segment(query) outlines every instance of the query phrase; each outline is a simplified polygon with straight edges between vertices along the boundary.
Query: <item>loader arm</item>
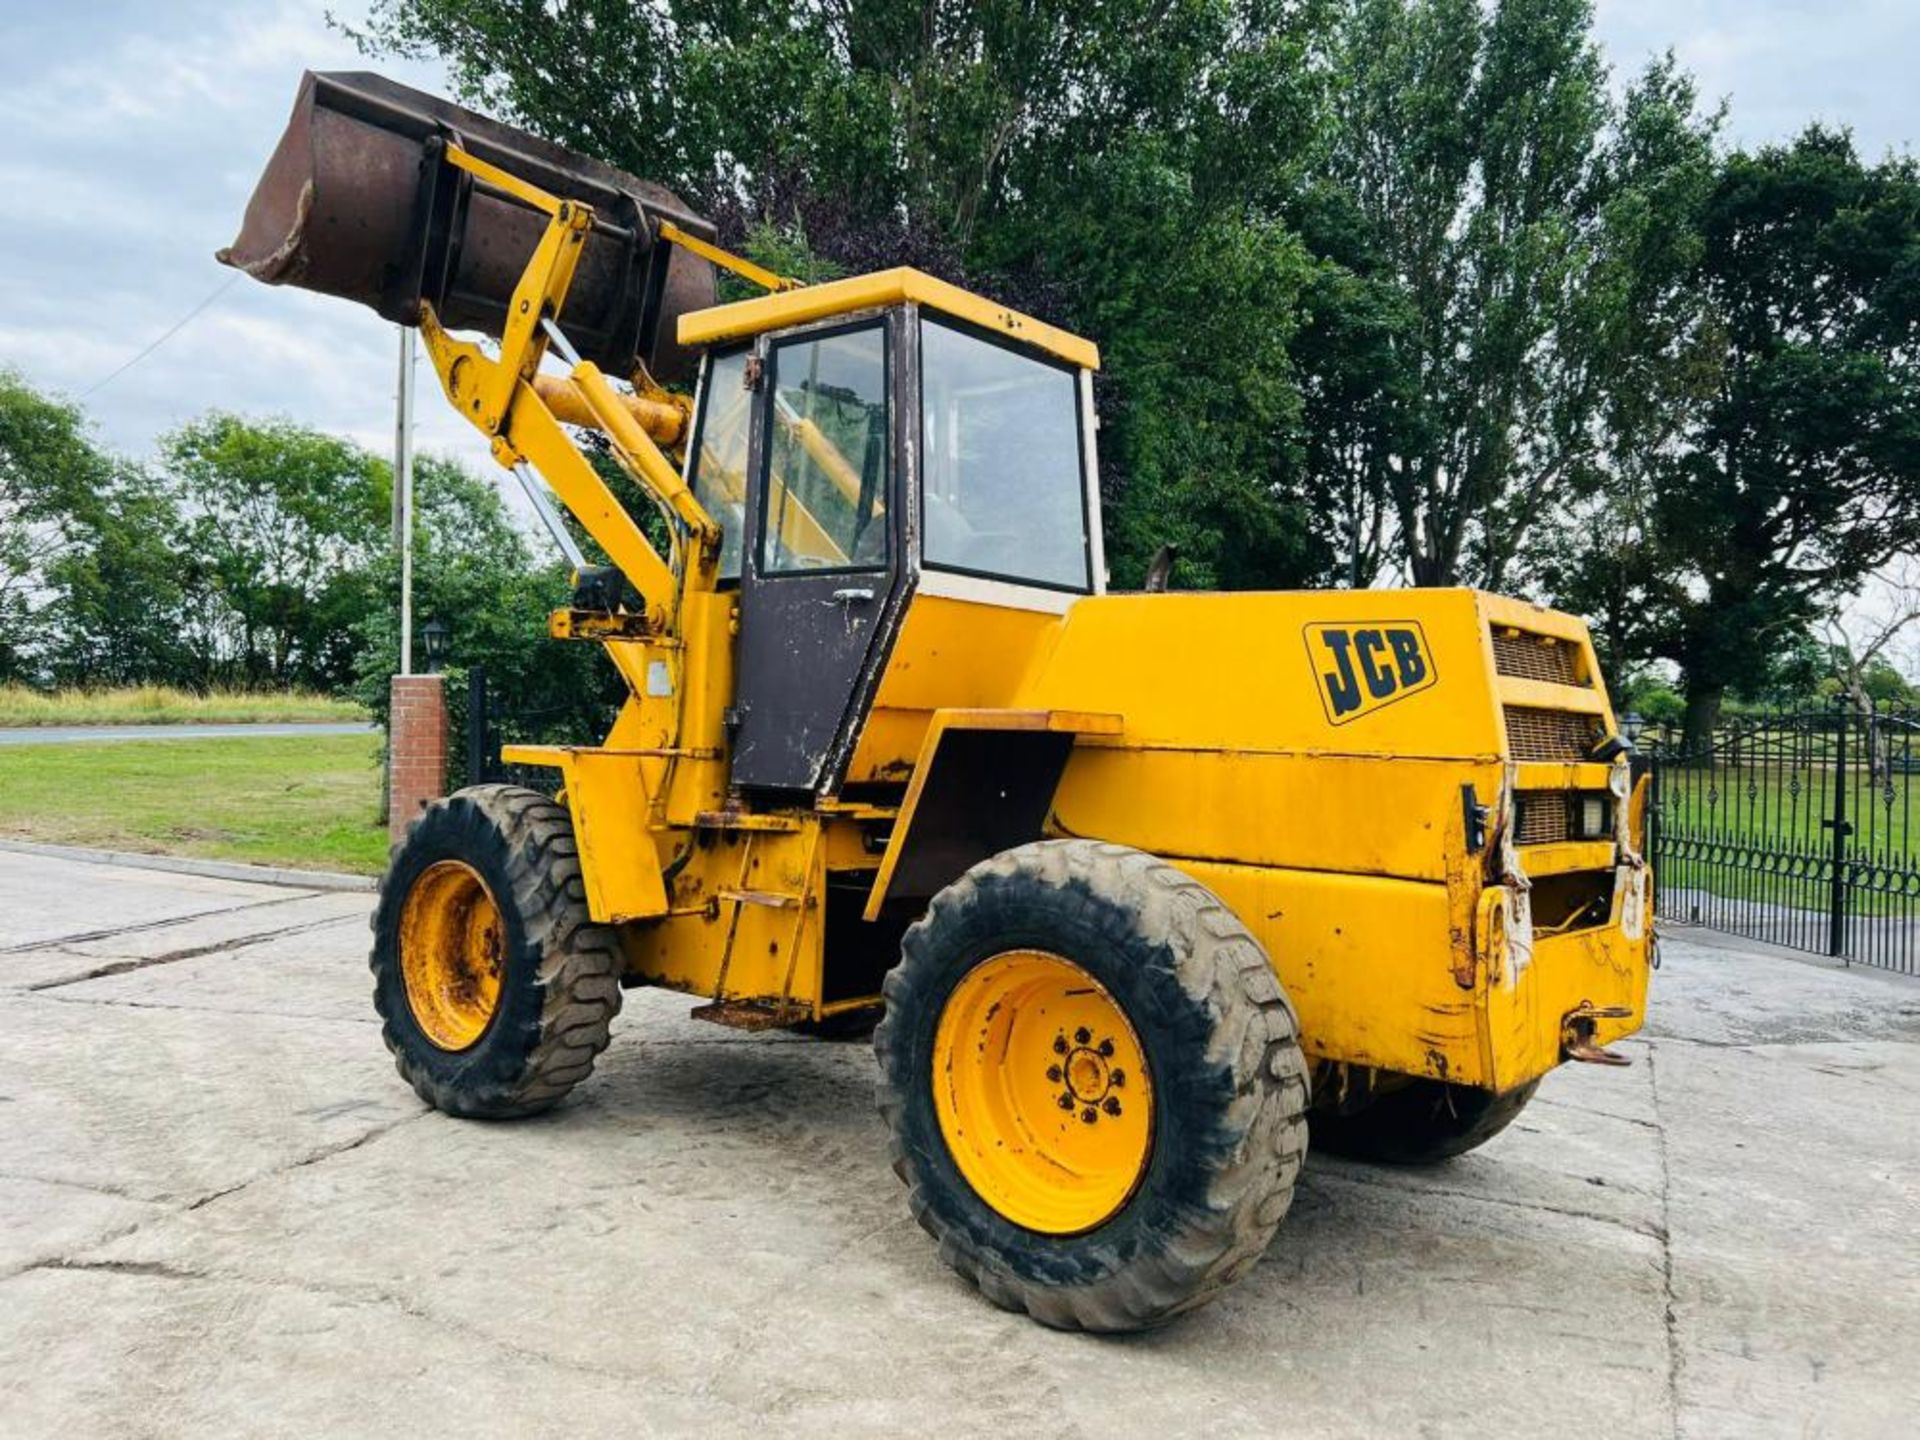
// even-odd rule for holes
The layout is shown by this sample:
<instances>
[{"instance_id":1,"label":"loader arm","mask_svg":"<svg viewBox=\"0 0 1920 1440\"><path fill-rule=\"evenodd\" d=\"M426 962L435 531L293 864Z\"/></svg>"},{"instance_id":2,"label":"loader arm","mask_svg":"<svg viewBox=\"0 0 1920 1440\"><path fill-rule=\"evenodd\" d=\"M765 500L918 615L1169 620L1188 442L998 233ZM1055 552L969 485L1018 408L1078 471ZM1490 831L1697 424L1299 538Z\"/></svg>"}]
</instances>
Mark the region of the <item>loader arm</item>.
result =
<instances>
[{"instance_id":1,"label":"loader arm","mask_svg":"<svg viewBox=\"0 0 1920 1440\"><path fill-rule=\"evenodd\" d=\"M692 494L654 433L675 441L685 430L685 415L665 397L631 398L616 393L599 367L571 352L559 323L584 242L595 217L591 207L560 199L450 144L443 159L548 216L544 232L514 291L497 358L446 333L430 303L422 302L420 324L426 347L449 403L490 440L494 459L505 468L530 463L644 599L646 631L666 639L675 635L686 592L713 586L721 529ZM562 426L561 409L575 422L586 421L602 432L623 470L660 510L674 539L672 559L663 559ZM569 363L568 393L537 373L550 347Z\"/></svg>"}]
</instances>

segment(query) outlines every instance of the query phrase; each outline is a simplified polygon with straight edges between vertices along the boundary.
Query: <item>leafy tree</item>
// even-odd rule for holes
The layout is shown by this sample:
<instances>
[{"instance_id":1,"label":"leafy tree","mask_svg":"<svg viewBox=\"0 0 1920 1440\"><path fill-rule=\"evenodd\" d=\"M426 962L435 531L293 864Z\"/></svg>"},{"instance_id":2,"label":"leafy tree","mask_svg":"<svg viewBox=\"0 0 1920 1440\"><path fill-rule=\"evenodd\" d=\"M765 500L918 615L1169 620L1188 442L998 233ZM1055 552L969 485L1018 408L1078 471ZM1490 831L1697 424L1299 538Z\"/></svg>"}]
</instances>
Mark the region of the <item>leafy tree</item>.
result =
<instances>
[{"instance_id":1,"label":"leafy tree","mask_svg":"<svg viewBox=\"0 0 1920 1440\"><path fill-rule=\"evenodd\" d=\"M1659 283L1660 247L1685 242L1664 227L1707 154L1707 127L1693 120L1691 91L1667 64L1648 72L1618 109L1609 101L1585 0L1346 0L1336 25L1325 148L1291 212L1314 250L1338 266L1322 275L1298 351L1312 424L1310 485L1322 512L1339 515L1353 578L1368 584L1388 561L1418 584L1514 584L1540 527L1602 481L1601 418L1626 390L1619 383L1659 338L1632 310L1640 291Z\"/></svg>"},{"instance_id":2,"label":"leafy tree","mask_svg":"<svg viewBox=\"0 0 1920 1440\"><path fill-rule=\"evenodd\" d=\"M1109 380L1098 387L1108 557L1117 585L1137 584L1161 543L1179 547L1178 584L1227 589L1296 584L1322 573L1330 561L1299 495L1301 406L1289 350L1295 310L1313 264L1296 236L1281 223L1205 198L1203 184L1167 141L1142 140L1078 161L1068 181L1076 194L1033 221L1032 256L1075 301L1076 328L1100 337Z\"/></svg>"},{"instance_id":3,"label":"leafy tree","mask_svg":"<svg viewBox=\"0 0 1920 1440\"><path fill-rule=\"evenodd\" d=\"M252 422L217 412L164 439L161 454L188 518L184 571L205 602L196 606L189 637L210 677L232 683L337 689L351 677L354 665L352 634L378 600L369 571L389 541L390 467L352 443L282 421Z\"/></svg>"},{"instance_id":4,"label":"leafy tree","mask_svg":"<svg viewBox=\"0 0 1920 1440\"><path fill-rule=\"evenodd\" d=\"M485 667L489 688L507 713L508 738L526 741L598 741L625 691L598 645L553 642L546 634L547 614L566 603L571 589L565 564L545 550L538 560L506 511L497 489L450 460L424 455L415 462L414 613L419 625L437 619L450 627L449 708L455 732L452 760L462 774L465 756L465 676L475 666ZM370 576L379 600L356 626L355 693L384 724L389 701L388 678L398 670L398 564L389 550L375 561Z\"/></svg>"},{"instance_id":5,"label":"leafy tree","mask_svg":"<svg viewBox=\"0 0 1920 1440\"><path fill-rule=\"evenodd\" d=\"M1272 216L1314 120L1311 49L1323 0L1119 0L1116 4L840 5L816 1L670 0L637 11L623 0L568 0L531 18L518 0L384 0L362 39L375 49L434 50L448 59L463 95L560 141L671 185L718 216L733 243L803 240L806 253L849 269L911 262L1101 339L1109 363L1100 392L1114 573L1135 580L1162 540L1184 546L1183 580L1229 585L1302 581L1323 564L1298 495L1300 417L1286 344L1307 259Z\"/></svg>"},{"instance_id":6,"label":"leafy tree","mask_svg":"<svg viewBox=\"0 0 1920 1440\"><path fill-rule=\"evenodd\" d=\"M1679 393L1682 418L1669 444L1651 453L1634 529L1613 538L1613 556L1590 555L1587 569L1616 569L1622 604L1639 604L1645 616L1635 647L1681 665L1688 703L1685 744L1706 744L1728 692L1757 693L1798 682L1780 673L1783 660L1807 654L1809 626L1887 560L1920 544L1920 182L1910 158L1863 165L1846 136L1814 127L1790 144L1727 156L1701 205L1699 257L1688 273L1711 346L1710 384Z\"/></svg>"},{"instance_id":7,"label":"leafy tree","mask_svg":"<svg viewBox=\"0 0 1920 1440\"><path fill-rule=\"evenodd\" d=\"M55 625L43 651L45 676L57 685L107 686L162 683L193 687L207 683L183 638L188 592L182 558L184 548L181 517L173 493L146 471L122 465L113 484L96 495L96 503L71 516L72 544L47 567L47 580L57 599L52 608Z\"/></svg>"},{"instance_id":8,"label":"leafy tree","mask_svg":"<svg viewBox=\"0 0 1920 1440\"><path fill-rule=\"evenodd\" d=\"M41 395L12 370L0 370L0 682L36 679L49 636L50 608L58 598L49 571L75 545L78 516L99 516L103 498L123 480L123 466L94 443L79 408Z\"/></svg>"}]
</instances>

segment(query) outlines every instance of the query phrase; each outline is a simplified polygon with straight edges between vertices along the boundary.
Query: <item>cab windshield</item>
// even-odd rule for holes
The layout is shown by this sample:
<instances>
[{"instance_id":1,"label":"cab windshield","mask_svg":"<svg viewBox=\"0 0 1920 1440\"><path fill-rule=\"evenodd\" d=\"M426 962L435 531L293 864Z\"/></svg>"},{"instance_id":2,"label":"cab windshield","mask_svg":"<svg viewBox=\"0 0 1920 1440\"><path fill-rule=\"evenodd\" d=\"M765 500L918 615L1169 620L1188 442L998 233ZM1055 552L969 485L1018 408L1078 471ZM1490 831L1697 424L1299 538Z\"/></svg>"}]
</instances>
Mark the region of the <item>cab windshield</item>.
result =
<instances>
[{"instance_id":1,"label":"cab windshield","mask_svg":"<svg viewBox=\"0 0 1920 1440\"><path fill-rule=\"evenodd\" d=\"M925 566L1017 583L1077 592L1091 589L1077 375L1072 369L1042 360L927 316L921 323Z\"/></svg>"}]
</instances>

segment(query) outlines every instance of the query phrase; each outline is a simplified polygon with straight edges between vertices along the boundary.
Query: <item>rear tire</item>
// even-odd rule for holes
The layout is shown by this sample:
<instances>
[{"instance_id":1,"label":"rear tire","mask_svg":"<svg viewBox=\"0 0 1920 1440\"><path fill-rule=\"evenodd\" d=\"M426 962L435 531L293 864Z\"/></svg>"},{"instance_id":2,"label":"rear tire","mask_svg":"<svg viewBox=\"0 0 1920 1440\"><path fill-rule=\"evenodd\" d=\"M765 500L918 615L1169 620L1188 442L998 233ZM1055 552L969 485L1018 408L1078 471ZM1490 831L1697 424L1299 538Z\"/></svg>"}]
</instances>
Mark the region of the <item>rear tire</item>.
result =
<instances>
[{"instance_id":1,"label":"rear tire","mask_svg":"<svg viewBox=\"0 0 1920 1440\"><path fill-rule=\"evenodd\" d=\"M1288 1208L1305 1151L1308 1077L1294 1016L1265 953L1229 909L1207 888L1157 858L1120 846L1070 839L1025 845L981 863L934 898L925 917L905 934L902 962L885 979L886 1015L874 1038L881 1069L880 1107L892 1131L893 1168L910 1189L910 1208L945 1260L996 1304L1057 1328L1113 1332L1150 1328L1205 1303L1258 1262ZM1025 1068L1046 1069L1030 1124L981 1124L1019 1109ZM1142 1073L1098 1092L1096 1055L1139 1057ZM991 1169L1005 1152L1042 1156L1032 1170L995 1190ZM1047 1190L1049 1164L1069 1175L1084 1190L1064 1195ZM1110 1006L1118 1018L1105 1027L1076 1018L1081 1006ZM1129 1127L1146 1122L1142 1158L1129 1159ZM1081 975L1064 990L1042 991L1049 975ZM1048 1125L1050 1085L1066 1118ZM962 1170L962 1158L995 1196L990 1201ZM965 1085L986 1101L958 1099Z\"/></svg>"},{"instance_id":2,"label":"rear tire","mask_svg":"<svg viewBox=\"0 0 1920 1440\"><path fill-rule=\"evenodd\" d=\"M1309 1118L1314 1148L1350 1158L1396 1165L1417 1166L1439 1163L1472 1151L1495 1137L1517 1117L1538 1088L1538 1080L1499 1096L1477 1088L1418 1078L1402 1088L1388 1092L1354 1113L1314 1112Z\"/></svg>"},{"instance_id":3,"label":"rear tire","mask_svg":"<svg viewBox=\"0 0 1920 1440\"><path fill-rule=\"evenodd\" d=\"M373 921L374 1002L399 1073L429 1105L461 1117L510 1118L548 1109L589 1074L619 1010L623 959L614 931L590 920L570 817L563 808L539 793L502 784L468 788L428 806L393 853Z\"/></svg>"}]
</instances>

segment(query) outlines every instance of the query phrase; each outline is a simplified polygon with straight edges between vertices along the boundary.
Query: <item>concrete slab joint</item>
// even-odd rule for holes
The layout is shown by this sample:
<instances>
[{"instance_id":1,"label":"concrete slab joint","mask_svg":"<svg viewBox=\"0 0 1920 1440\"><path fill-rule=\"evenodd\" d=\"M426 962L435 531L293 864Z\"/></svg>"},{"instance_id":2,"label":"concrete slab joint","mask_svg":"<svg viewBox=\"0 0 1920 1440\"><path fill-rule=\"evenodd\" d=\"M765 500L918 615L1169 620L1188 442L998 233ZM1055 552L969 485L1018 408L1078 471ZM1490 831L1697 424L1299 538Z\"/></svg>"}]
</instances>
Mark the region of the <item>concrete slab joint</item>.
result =
<instances>
[{"instance_id":1,"label":"concrete slab joint","mask_svg":"<svg viewBox=\"0 0 1920 1440\"><path fill-rule=\"evenodd\" d=\"M1291 1212L1267 1255L1217 1304L1152 1335L1117 1342L1047 1331L986 1305L929 1251L895 1185L865 1047L723 1030L690 1019L685 996L635 988L590 1084L541 1120L477 1125L425 1110L394 1073L367 996L370 897L0 853L0 1429L3 1440L132 1435L790 1435L802 1440L918 1433L931 1415L956 1436L1096 1435L1103 1440L1425 1435L1520 1440L1598 1425L1611 1440L1911 1436L1920 1406L1920 1258L1911 1220L1920 1190L1920 982L1670 932L1647 1031L1625 1042L1633 1068L1563 1067L1494 1143L1442 1166L1397 1170L1312 1152ZM644 1303L644 1343L610 1344L604 1317L631 1314Z\"/></svg>"}]
</instances>

